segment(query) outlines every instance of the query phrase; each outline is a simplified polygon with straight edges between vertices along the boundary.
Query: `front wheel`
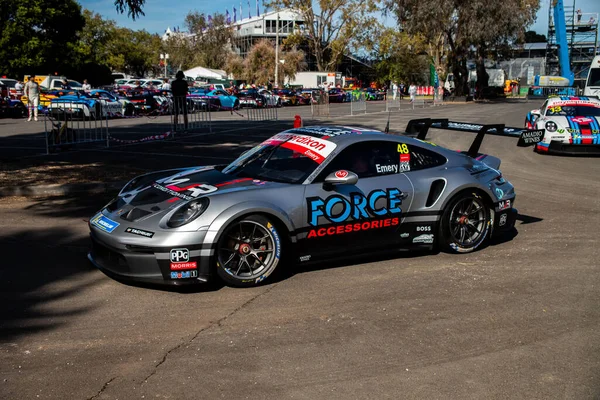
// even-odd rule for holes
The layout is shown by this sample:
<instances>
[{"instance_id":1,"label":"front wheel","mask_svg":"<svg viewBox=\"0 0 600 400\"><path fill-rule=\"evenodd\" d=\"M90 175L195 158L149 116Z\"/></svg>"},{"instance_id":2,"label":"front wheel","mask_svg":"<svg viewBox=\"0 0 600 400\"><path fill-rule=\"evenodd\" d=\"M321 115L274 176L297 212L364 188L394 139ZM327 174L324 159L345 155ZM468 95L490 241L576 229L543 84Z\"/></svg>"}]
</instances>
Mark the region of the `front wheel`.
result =
<instances>
[{"instance_id":1,"label":"front wheel","mask_svg":"<svg viewBox=\"0 0 600 400\"><path fill-rule=\"evenodd\" d=\"M248 287L255 286L262 282L274 272L280 260L282 245L278 231L274 224L266 217L259 215L251 215L230 224L225 230L219 239L216 256L217 260L217 274L227 284L238 287Z\"/></svg>"},{"instance_id":2,"label":"front wheel","mask_svg":"<svg viewBox=\"0 0 600 400\"><path fill-rule=\"evenodd\" d=\"M458 253L467 253L473 251L485 242L489 234L490 226L490 211L483 198L478 193L465 192L452 199L443 212L439 231L440 243L443 250Z\"/></svg>"}]
</instances>

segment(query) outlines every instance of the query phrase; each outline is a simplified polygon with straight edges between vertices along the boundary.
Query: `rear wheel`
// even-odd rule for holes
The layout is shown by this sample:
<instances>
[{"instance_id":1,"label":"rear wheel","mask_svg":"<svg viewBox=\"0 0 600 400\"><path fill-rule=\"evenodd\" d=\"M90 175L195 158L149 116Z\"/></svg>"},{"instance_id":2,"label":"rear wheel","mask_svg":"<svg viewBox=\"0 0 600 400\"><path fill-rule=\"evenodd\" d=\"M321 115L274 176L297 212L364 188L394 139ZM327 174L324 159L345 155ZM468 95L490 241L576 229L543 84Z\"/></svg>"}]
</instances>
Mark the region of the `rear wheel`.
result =
<instances>
[{"instance_id":1,"label":"rear wheel","mask_svg":"<svg viewBox=\"0 0 600 400\"><path fill-rule=\"evenodd\" d=\"M229 285L239 287L248 287L255 286L262 282L274 272L280 260L282 245L278 231L273 223L266 217L259 215L251 215L230 224L223 233L219 240L217 247L217 275Z\"/></svg>"},{"instance_id":2,"label":"rear wheel","mask_svg":"<svg viewBox=\"0 0 600 400\"><path fill-rule=\"evenodd\" d=\"M489 235L490 225L490 211L483 198L479 194L471 192L465 192L452 199L444 211L441 219L439 236L441 240L442 249L448 251L458 253L466 253L471 252L483 244Z\"/></svg>"}]
</instances>

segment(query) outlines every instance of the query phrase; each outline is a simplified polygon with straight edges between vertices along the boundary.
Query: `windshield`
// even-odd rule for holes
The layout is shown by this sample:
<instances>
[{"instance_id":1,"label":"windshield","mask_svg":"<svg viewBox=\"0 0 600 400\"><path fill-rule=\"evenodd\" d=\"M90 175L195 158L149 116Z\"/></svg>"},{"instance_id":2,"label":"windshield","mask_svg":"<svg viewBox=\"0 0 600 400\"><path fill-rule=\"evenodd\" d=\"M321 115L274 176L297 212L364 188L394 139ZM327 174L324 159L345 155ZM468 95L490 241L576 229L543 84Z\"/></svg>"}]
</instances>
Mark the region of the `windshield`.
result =
<instances>
[{"instance_id":1,"label":"windshield","mask_svg":"<svg viewBox=\"0 0 600 400\"><path fill-rule=\"evenodd\" d=\"M335 143L318 138L292 133L282 133L271 138L243 154L224 169L223 173L231 174L240 177L246 177L263 180L296 184L302 183L331 153L336 147Z\"/></svg>"},{"instance_id":2,"label":"windshield","mask_svg":"<svg viewBox=\"0 0 600 400\"><path fill-rule=\"evenodd\" d=\"M587 84L587 86L600 86L600 68L592 68L589 73Z\"/></svg>"},{"instance_id":3,"label":"windshield","mask_svg":"<svg viewBox=\"0 0 600 400\"><path fill-rule=\"evenodd\" d=\"M600 116L600 106L586 105L566 106L558 106L548 107L546 115L549 116L566 116L570 117L585 116Z\"/></svg>"}]
</instances>

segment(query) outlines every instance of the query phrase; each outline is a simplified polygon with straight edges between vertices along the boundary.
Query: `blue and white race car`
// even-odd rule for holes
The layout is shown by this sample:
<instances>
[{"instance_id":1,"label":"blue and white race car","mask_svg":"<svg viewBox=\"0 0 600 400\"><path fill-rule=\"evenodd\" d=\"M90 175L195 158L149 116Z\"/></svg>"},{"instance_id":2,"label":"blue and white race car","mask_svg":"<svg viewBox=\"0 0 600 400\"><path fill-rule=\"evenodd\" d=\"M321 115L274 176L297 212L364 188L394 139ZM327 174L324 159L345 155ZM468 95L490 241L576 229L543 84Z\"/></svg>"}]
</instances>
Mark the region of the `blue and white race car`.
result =
<instances>
[{"instance_id":1,"label":"blue and white race car","mask_svg":"<svg viewBox=\"0 0 600 400\"><path fill-rule=\"evenodd\" d=\"M52 99L48 108L48 112L52 116L60 118L66 114L73 118L88 119L93 119L111 117L120 117L126 115L131 115L133 112L133 105L129 101L120 99L108 92L103 90L93 90L89 94L83 91L71 91L67 94L57 98Z\"/></svg>"},{"instance_id":2,"label":"blue and white race car","mask_svg":"<svg viewBox=\"0 0 600 400\"><path fill-rule=\"evenodd\" d=\"M569 154L600 154L600 99L592 97L557 96L549 98L545 101L540 109L530 111L526 116L525 125L527 129L545 130L535 145L535 151L542 153Z\"/></svg>"}]
</instances>

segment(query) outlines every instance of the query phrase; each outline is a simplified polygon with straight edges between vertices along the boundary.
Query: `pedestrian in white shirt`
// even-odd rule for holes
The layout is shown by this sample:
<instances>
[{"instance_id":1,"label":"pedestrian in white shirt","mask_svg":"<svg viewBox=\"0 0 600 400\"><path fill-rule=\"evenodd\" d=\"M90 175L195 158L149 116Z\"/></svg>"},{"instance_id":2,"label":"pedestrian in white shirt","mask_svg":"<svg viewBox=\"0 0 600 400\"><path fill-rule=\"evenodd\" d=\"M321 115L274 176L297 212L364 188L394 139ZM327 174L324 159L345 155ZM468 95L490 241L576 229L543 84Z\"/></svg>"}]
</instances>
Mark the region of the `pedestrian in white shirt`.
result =
<instances>
[{"instance_id":1,"label":"pedestrian in white shirt","mask_svg":"<svg viewBox=\"0 0 600 400\"><path fill-rule=\"evenodd\" d=\"M85 91L89 91L91 90L91 86L88 82L87 79L84 79L82 86L82 90Z\"/></svg>"},{"instance_id":2,"label":"pedestrian in white shirt","mask_svg":"<svg viewBox=\"0 0 600 400\"><path fill-rule=\"evenodd\" d=\"M398 86L396 82L393 82L392 85L393 96L393 100L396 100L398 91Z\"/></svg>"},{"instance_id":3,"label":"pedestrian in white shirt","mask_svg":"<svg viewBox=\"0 0 600 400\"><path fill-rule=\"evenodd\" d=\"M413 102L414 102L417 90L416 84L415 86L414 83L412 83L409 88L410 101Z\"/></svg>"},{"instance_id":4,"label":"pedestrian in white shirt","mask_svg":"<svg viewBox=\"0 0 600 400\"><path fill-rule=\"evenodd\" d=\"M27 97L29 113L28 121L31 121L32 115L33 114L35 121L38 121L38 110L40 95L40 88L38 83L34 79L33 75L29 77L28 81L25 85L24 90L25 96Z\"/></svg>"},{"instance_id":5,"label":"pedestrian in white shirt","mask_svg":"<svg viewBox=\"0 0 600 400\"><path fill-rule=\"evenodd\" d=\"M164 83L161 86L161 90L171 90L171 86L168 79L164 79Z\"/></svg>"}]
</instances>

